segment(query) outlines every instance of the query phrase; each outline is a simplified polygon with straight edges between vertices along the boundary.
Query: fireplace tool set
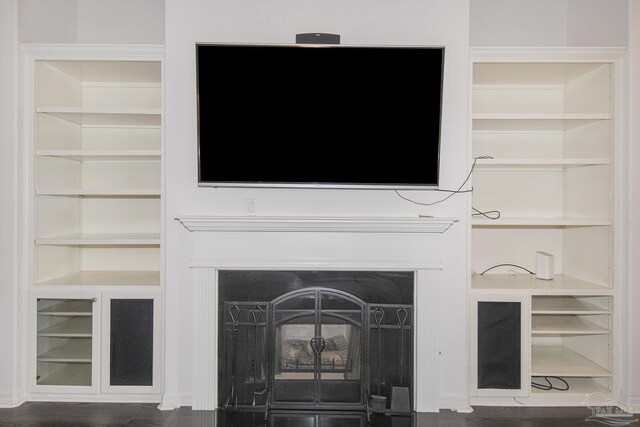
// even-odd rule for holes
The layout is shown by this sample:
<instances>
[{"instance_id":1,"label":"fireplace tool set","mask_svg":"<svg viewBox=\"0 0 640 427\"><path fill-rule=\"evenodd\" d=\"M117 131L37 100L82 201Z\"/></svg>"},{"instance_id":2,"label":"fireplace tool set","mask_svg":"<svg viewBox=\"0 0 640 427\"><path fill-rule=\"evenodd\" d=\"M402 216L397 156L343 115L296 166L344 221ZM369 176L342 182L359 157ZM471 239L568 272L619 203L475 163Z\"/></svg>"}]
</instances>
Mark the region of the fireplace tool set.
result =
<instances>
[{"instance_id":1,"label":"fireplace tool set","mask_svg":"<svg viewBox=\"0 0 640 427\"><path fill-rule=\"evenodd\" d=\"M377 329L377 356L376 360L377 364L377 394L371 396L370 405L369 409L371 413L380 413L396 415L409 415L411 411L410 386L404 384L405 361L405 344L404 333L405 329L411 329L411 326L407 325L407 320L409 313L407 309L402 306L399 307L386 305L379 305L372 312L375 325L373 328ZM399 361L398 365L399 371L399 384L391 386L390 392L391 396L390 410L387 409L387 397L382 394L381 388L382 384L386 381L382 374L382 369L385 363L382 350L384 341L390 342L394 338L388 338L384 340L382 334L382 329L395 329L399 330ZM395 325L384 325L383 320L385 316L385 311L383 307L390 309L395 309L396 319L397 321ZM398 356L394 353L389 355L395 360ZM393 345L389 347L393 350Z\"/></svg>"},{"instance_id":2,"label":"fireplace tool set","mask_svg":"<svg viewBox=\"0 0 640 427\"><path fill-rule=\"evenodd\" d=\"M265 395L268 391L266 387L261 390L257 391L257 383L264 383L265 374L264 357L265 353L264 338L259 344L260 331L267 327L263 319L265 310L261 305L255 304L249 311L249 322L241 322L242 309L239 307L247 304L237 303L227 308L226 312L228 316L225 331L229 345L225 355L225 367L229 368L228 381L229 387L224 409L230 411L235 411L239 410L238 395L238 381L237 377L240 370L243 374L244 379L241 384L249 383L251 387L252 406L256 406L256 397ZM241 327L247 330L246 340L242 340L240 352L238 346ZM239 369L238 361L245 356L249 356L247 366Z\"/></svg>"}]
</instances>

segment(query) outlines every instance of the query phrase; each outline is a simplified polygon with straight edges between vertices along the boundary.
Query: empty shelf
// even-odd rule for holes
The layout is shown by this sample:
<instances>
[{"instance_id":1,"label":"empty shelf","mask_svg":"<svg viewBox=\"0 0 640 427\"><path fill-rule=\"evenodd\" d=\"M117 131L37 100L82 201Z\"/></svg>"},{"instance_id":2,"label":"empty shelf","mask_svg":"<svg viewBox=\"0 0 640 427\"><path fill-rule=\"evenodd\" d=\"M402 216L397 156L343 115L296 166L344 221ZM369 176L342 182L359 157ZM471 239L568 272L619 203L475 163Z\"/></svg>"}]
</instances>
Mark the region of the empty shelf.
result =
<instances>
[{"instance_id":1,"label":"empty shelf","mask_svg":"<svg viewBox=\"0 0 640 427\"><path fill-rule=\"evenodd\" d=\"M80 271L71 274L36 283L38 285L68 285L91 286L160 286L160 271Z\"/></svg>"},{"instance_id":2,"label":"empty shelf","mask_svg":"<svg viewBox=\"0 0 640 427\"><path fill-rule=\"evenodd\" d=\"M587 359L572 350L562 346L553 346L539 345L537 346L532 346L532 351L531 364L532 376L587 377L610 377L611 373L606 369Z\"/></svg>"},{"instance_id":3,"label":"empty shelf","mask_svg":"<svg viewBox=\"0 0 640 427\"><path fill-rule=\"evenodd\" d=\"M70 338L65 343L43 353L38 356L38 361L55 362L67 362L71 363L90 362L92 361L92 343L90 338Z\"/></svg>"},{"instance_id":4,"label":"empty shelf","mask_svg":"<svg viewBox=\"0 0 640 427\"><path fill-rule=\"evenodd\" d=\"M57 385L70 386L91 386L92 374L92 368L91 363L73 363L75 364L70 364L48 376L37 381L38 385L52 385L59 386Z\"/></svg>"},{"instance_id":5,"label":"empty shelf","mask_svg":"<svg viewBox=\"0 0 640 427\"><path fill-rule=\"evenodd\" d=\"M570 296L539 296L532 299L532 314L609 314L609 310L600 306L595 305Z\"/></svg>"},{"instance_id":6,"label":"empty shelf","mask_svg":"<svg viewBox=\"0 0 640 427\"><path fill-rule=\"evenodd\" d=\"M38 336L53 337L92 337L92 318L87 316L81 316L79 317L75 317L58 323L54 325L38 331Z\"/></svg>"},{"instance_id":7,"label":"empty shelf","mask_svg":"<svg viewBox=\"0 0 640 427\"><path fill-rule=\"evenodd\" d=\"M117 246L130 245L160 245L160 235L157 233L79 233L77 234L55 236L36 239L36 244L49 245L113 245Z\"/></svg>"},{"instance_id":8,"label":"empty shelf","mask_svg":"<svg viewBox=\"0 0 640 427\"><path fill-rule=\"evenodd\" d=\"M40 156L60 157L73 160L84 161L159 161L161 156L161 150L82 150L80 149L76 150L52 149L50 150L38 150L36 154Z\"/></svg>"},{"instance_id":9,"label":"empty shelf","mask_svg":"<svg viewBox=\"0 0 640 427\"><path fill-rule=\"evenodd\" d=\"M574 315L534 315L532 318L532 334L545 335L565 334L566 335L582 335L605 334L609 333L608 329Z\"/></svg>"},{"instance_id":10,"label":"empty shelf","mask_svg":"<svg viewBox=\"0 0 640 427\"><path fill-rule=\"evenodd\" d=\"M60 300L59 304L52 305L38 310L38 315L73 316L92 316L92 300Z\"/></svg>"},{"instance_id":11,"label":"empty shelf","mask_svg":"<svg viewBox=\"0 0 640 427\"><path fill-rule=\"evenodd\" d=\"M70 107L37 107L36 112L48 114L79 125L90 126L119 126L117 127L132 126L159 127L161 124L161 109L155 109L102 108Z\"/></svg>"}]
</instances>

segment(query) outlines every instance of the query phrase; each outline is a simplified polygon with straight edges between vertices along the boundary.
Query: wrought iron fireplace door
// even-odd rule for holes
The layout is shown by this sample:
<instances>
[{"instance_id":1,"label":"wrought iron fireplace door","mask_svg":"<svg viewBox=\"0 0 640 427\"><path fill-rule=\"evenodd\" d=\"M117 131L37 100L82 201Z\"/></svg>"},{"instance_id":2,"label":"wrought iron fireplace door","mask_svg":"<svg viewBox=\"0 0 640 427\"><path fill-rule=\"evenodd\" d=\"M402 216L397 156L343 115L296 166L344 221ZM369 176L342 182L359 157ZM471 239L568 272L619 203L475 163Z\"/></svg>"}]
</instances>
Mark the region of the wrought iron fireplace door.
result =
<instances>
[{"instance_id":1,"label":"wrought iron fireplace door","mask_svg":"<svg viewBox=\"0 0 640 427\"><path fill-rule=\"evenodd\" d=\"M324 288L306 288L285 294L272 301L270 329L271 345L270 381L272 388L270 395L270 406L274 408L301 409L365 409L365 394L366 388L364 366L366 343L366 304L358 298L343 291Z\"/></svg>"}]
</instances>

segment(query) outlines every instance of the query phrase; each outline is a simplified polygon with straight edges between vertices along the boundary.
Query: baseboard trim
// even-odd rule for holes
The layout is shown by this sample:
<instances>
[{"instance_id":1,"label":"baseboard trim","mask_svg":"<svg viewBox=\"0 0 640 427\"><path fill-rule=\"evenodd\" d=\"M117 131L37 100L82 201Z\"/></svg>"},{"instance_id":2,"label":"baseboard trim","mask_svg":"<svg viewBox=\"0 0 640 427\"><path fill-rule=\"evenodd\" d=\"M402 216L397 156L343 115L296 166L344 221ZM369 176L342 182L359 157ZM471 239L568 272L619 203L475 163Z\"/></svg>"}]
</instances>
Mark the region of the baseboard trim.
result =
<instances>
[{"instance_id":1,"label":"baseboard trim","mask_svg":"<svg viewBox=\"0 0 640 427\"><path fill-rule=\"evenodd\" d=\"M622 404L627 412L636 414L640 414L640 395L636 395L628 396L623 395L620 399Z\"/></svg>"},{"instance_id":2,"label":"baseboard trim","mask_svg":"<svg viewBox=\"0 0 640 427\"><path fill-rule=\"evenodd\" d=\"M439 399L439 407L442 409L449 409L458 412L465 413L474 412L470 405L469 399L467 395L441 395Z\"/></svg>"},{"instance_id":3,"label":"baseboard trim","mask_svg":"<svg viewBox=\"0 0 640 427\"><path fill-rule=\"evenodd\" d=\"M0 408L13 408L17 407L21 405L26 401L25 396L24 390L23 389L14 392L10 391L0 391Z\"/></svg>"},{"instance_id":4,"label":"baseboard trim","mask_svg":"<svg viewBox=\"0 0 640 427\"><path fill-rule=\"evenodd\" d=\"M168 393L163 395L162 396L162 400L158 407L159 410L172 410L177 409L184 406L192 406L192 397L191 393Z\"/></svg>"}]
</instances>

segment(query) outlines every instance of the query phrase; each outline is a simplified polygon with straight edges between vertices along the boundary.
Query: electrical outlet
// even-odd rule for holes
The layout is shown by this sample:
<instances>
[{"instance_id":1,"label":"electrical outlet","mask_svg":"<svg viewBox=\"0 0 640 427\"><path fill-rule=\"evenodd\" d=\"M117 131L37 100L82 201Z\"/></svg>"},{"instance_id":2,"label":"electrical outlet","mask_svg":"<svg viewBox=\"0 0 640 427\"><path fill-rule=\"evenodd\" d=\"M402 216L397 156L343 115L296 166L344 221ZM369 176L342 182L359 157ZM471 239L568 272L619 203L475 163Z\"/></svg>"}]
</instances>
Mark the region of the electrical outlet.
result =
<instances>
[{"instance_id":1,"label":"electrical outlet","mask_svg":"<svg viewBox=\"0 0 640 427\"><path fill-rule=\"evenodd\" d=\"M249 215L254 215L255 213L255 199L246 199L246 214Z\"/></svg>"}]
</instances>

